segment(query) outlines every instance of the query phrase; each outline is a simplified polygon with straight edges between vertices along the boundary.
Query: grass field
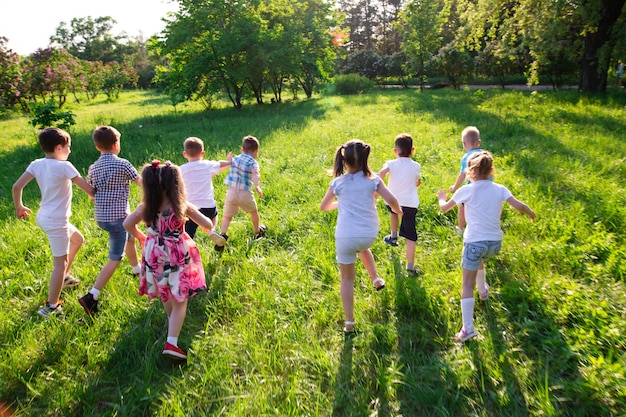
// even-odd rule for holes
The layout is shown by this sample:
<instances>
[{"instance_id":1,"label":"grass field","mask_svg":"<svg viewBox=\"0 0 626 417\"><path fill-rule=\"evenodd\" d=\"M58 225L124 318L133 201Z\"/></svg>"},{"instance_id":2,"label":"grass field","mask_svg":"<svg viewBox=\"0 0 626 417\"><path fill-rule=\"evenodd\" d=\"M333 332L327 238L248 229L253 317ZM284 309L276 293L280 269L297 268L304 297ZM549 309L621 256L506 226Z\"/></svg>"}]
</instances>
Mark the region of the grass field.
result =
<instances>
[{"instance_id":1,"label":"grass field","mask_svg":"<svg viewBox=\"0 0 626 417\"><path fill-rule=\"evenodd\" d=\"M583 97L574 92L434 91L380 91L358 97L319 96L314 99L233 110L226 104L208 113L192 103L172 108L167 98L148 92L125 92L118 103L98 101L73 107L78 123L71 131L73 141L70 159L83 175L98 156L89 134L97 124L110 124L122 131L122 155L138 167L156 157L183 164L182 143L188 135L203 138L209 159L222 159L228 151L238 152L243 134L253 134L261 140L260 158L264 198L259 203L261 221L268 226L268 236L254 243L249 218L240 213L232 223L226 250L219 256L205 233L197 236L209 282L209 290L192 299L179 343L190 352L186 365L162 359L161 350L166 338L166 317L160 302L137 296L138 285L124 262L102 293L101 312L91 321L76 300L92 285L107 256L107 238L94 222L92 202L75 186L72 221L87 238L72 270L82 285L63 292L65 318L44 320L35 313L45 298L52 262L46 238L32 217L24 222L15 219L10 189L31 160L42 156L27 118L13 117L0 120L0 403L8 404L16 415L235 416L626 416L626 197L626 94L617 90L604 97ZM333 236L336 212L322 213L318 206L331 178L328 173L336 146L354 137L372 144L371 166L376 171L392 156L393 137L405 130L415 137L415 158L422 166L423 180L419 192L417 266L425 273L417 279L404 274L404 247L386 247L381 239L388 229L388 217L380 201L381 238L372 249L388 288L375 292L361 264L357 265L355 302L358 336L344 339ZM486 266L492 294L488 303L477 303L476 324L480 337L460 347L452 339L460 324L460 260L462 240L454 231L455 213L440 214L435 191L453 184L463 152L459 134L466 125L475 125L482 131L482 145L495 155L496 179L537 212L535 224L508 207L503 212L504 243L502 252ZM40 195L34 182L25 189L24 204L37 211ZM221 175L214 180L218 205L222 205L225 189ZM141 192L133 185L130 205L137 205Z\"/></svg>"}]
</instances>

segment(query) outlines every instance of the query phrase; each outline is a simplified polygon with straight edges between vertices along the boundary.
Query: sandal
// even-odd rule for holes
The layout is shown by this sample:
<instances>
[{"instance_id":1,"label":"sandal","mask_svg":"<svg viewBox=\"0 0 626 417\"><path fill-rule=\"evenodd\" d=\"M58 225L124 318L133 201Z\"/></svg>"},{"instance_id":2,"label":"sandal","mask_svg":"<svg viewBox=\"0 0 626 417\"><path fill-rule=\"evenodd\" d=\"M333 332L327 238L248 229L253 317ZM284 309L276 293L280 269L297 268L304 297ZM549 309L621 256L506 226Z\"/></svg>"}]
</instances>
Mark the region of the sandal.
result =
<instances>
[{"instance_id":1,"label":"sandal","mask_svg":"<svg viewBox=\"0 0 626 417\"><path fill-rule=\"evenodd\" d=\"M476 336L477 336L477 334L474 329L470 332L468 332L463 328L455 335L455 339L456 343L462 343Z\"/></svg>"},{"instance_id":2,"label":"sandal","mask_svg":"<svg viewBox=\"0 0 626 417\"><path fill-rule=\"evenodd\" d=\"M379 291L385 288L385 282L382 278L378 277L377 277L372 282L376 291ZM381 284L377 286L378 283L380 283Z\"/></svg>"},{"instance_id":3,"label":"sandal","mask_svg":"<svg viewBox=\"0 0 626 417\"><path fill-rule=\"evenodd\" d=\"M62 288L71 288L79 285L81 281L69 274L65 276Z\"/></svg>"},{"instance_id":4,"label":"sandal","mask_svg":"<svg viewBox=\"0 0 626 417\"><path fill-rule=\"evenodd\" d=\"M353 321L345 321L344 324L343 330L344 334L349 335L355 334L356 333L355 328L355 322Z\"/></svg>"},{"instance_id":5,"label":"sandal","mask_svg":"<svg viewBox=\"0 0 626 417\"><path fill-rule=\"evenodd\" d=\"M489 296L489 286L486 282L485 284L485 292L479 292L479 297L481 301L485 301L488 300Z\"/></svg>"}]
</instances>

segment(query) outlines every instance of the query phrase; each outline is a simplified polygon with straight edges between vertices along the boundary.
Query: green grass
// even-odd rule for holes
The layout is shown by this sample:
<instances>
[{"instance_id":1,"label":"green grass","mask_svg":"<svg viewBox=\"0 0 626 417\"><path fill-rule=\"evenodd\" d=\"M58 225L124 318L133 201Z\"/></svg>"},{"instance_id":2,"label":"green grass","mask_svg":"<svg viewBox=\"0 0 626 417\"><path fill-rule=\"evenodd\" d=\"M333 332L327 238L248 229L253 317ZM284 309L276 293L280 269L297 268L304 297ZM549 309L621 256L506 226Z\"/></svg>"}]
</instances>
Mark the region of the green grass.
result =
<instances>
[{"instance_id":1,"label":"green grass","mask_svg":"<svg viewBox=\"0 0 626 417\"><path fill-rule=\"evenodd\" d=\"M418 416L609 416L626 415L626 285L626 198L626 94L614 91L605 97L583 97L572 91L533 93L491 90L480 91L379 91L363 96L333 96L232 110L227 103L208 113L193 104L170 107L168 99L148 92L123 93L120 103L95 102L74 107L78 123L73 129L72 161L83 174L98 155L89 135L97 124L112 124L122 132L122 155L138 167L156 157L183 164L182 143L188 135L203 138L209 159L223 158L228 151L238 152L242 135L253 134L259 138L264 199L259 202L261 220L268 226L268 237L252 244L249 217L239 214L232 223L226 250L219 256L204 233L197 236L209 282L209 290L191 300L179 343L191 352L185 366L161 359L166 333L166 318L160 303L137 295L137 284L124 263L102 293L101 313L90 321L75 300L89 289L106 260L106 235L94 223L92 202L75 188L72 220L87 237L72 270L83 281L79 288L63 291L65 319L45 321L35 314L45 296L52 263L46 238L33 219L16 221L9 189L31 160L41 157L34 131L23 117L0 120L0 327L0 401L9 404L17 415L47 415ZM423 170L418 223L417 265L425 272L418 280L404 276L404 247L390 248L381 243L389 221L380 202L381 238L372 249L388 288L375 293L361 264L357 266L355 305L359 335L345 340L341 332L342 314L333 238L336 213L322 213L318 206L331 178L327 175L337 146L354 137L372 144L371 166L376 171L391 157L395 134L407 131L415 137L416 158ZM464 346L454 345L453 336L460 326L460 238L454 233L455 213L440 214L434 194L454 183L462 151L459 132L467 125L479 126L483 146L495 155L496 179L539 214L535 224L506 207L502 219L505 235L502 253L487 265L492 297L488 303L477 303L476 322L480 337ZM24 204L36 210L40 194L34 182L25 189ZM221 176L214 180L218 205L222 205L225 189ZM132 186L132 206L139 202L139 190Z\"/></svg>"}]
</instances>

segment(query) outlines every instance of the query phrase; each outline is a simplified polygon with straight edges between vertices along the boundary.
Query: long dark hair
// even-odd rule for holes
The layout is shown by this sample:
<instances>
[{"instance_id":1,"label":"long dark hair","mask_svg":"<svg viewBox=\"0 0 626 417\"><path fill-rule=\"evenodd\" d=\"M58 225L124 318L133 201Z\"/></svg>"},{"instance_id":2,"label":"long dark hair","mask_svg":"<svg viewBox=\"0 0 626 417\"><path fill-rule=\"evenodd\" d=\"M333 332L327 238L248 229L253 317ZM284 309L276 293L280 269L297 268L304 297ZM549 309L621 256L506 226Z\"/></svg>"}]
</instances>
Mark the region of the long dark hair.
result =
<instances>
[{"instance_id":1,"label":"long dark hair","mask_svg":"<svg viewBox=\"0 0 626 417\"><path fill-rule=\"evenodd\" d=\"M337 150L335 155L333 171L336 178L344 174L346 164L351 167L359 167L366 177L371 177L371 172L368 162L371 146L358 139L353 139L340 146Z\"/></svg>"},{"instance_id":2,"label":"long dark hair","mask_svg":"<svg viewBox=\"0 0 626 417\"><path fill-rule=\"evenodd\" d=\"M143 219L146 224L152 224L156 219L162 204L164 195L169 200L176 218L182 221L186 220L187 205L186 201L187 199L181 172L178 166L172 164L168 161L162 164L160 161L156 160L149 165L145 165L142 171L143 195L144 208L143 213Z\"/></svg>"}]
</instances>

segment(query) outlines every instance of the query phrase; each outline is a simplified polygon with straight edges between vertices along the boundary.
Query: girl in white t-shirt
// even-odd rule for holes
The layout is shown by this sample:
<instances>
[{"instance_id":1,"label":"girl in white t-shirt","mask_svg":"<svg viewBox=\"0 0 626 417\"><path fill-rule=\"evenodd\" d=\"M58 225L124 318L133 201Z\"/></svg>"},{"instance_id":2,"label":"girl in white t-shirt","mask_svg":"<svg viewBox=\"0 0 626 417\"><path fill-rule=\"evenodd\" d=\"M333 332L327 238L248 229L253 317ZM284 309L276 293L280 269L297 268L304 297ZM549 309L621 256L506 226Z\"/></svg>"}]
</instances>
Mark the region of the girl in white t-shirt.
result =
<instances>
[{"instance_id":1,"label":"girl in white t-shirt","mask_svg":"<svg viewBox=\"0 0 626 417\"><path fill-rule=\"evenodd\" d=\"M471 183L461 187L448 202L445 190L439 190L437 195L440 207L443 212L449 211L456 205L464 204L467 225L464 231L464 246L462 260L462 282L461 307L463 326L456 336L456 341L460 343L465 342L476 335L473 319L474 303L474 289L478 270L484 270L484 261L501 251L502 231L500 225L502 203L506 202L520 212L527 215L531 220L535 219L535 212L526 205L515 198L507 188L490 180L493 173L493 157L488 151L482 151L474 154L468 159L467 173Z\"/></svg>"},{"instance_id":2,"label":"girl in white t-shirt","mask_svg":"<svg viewBox=\"0 0 626 417\"><path fill-rule=\"evenodd\" d=\"M370 249L378 236L379 228L379 221L375 203L375 194L379 194L391 208L393 212L401 216L402 210L396 198L378 177L373 176L368 164L370 146L359 140L354 139L339 147L336 152L334 162L334 177L319 207L324 211L339 209L335 234L336 246L336 259L339 264L341 277L341 297L345 315L344 333L354 333L355 320L353 304L356 254L358 254L369 274L373 285L377 291L384 288L386 282L378 276L374 259Z\"/></svg>"}]
</instances>

